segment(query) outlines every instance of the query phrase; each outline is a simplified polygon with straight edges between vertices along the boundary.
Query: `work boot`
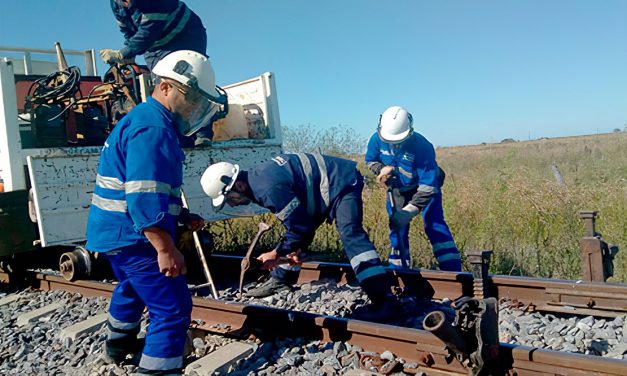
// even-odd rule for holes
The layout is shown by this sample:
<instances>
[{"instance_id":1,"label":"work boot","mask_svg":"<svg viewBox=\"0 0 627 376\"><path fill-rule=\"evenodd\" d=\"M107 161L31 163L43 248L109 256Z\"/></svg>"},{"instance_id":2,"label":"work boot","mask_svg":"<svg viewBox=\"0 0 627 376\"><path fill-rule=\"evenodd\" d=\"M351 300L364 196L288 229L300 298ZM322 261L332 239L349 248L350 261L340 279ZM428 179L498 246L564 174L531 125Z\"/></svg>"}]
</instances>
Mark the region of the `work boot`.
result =
<instances>
[{"instance_id":1,"label":"work boot","mask_svg":"<svg viewBox=\"0 0 627 376\"><path fill-rule=\"evenodd\" d=\"M145 340L142 338L134 338L132 339L125 339L127 346L122 348L118 347L113 347L107 344L107 341L103 346L103 352L97 360L97 361L103 365L115 364L119 365L127 360L127 356L131 355L131 359L127 362L130 364L138 365L142 352Z\"/></svg>"},{"instance_id":2,"label":"work boot","mask_svg":"<svg viewBox=\"0 0 627 376\"><path fill-rule=\"evenodd\" d=\"M395 318L401 312L402 306L396 297L389 296L391 297L386 297L384 301L380 303L373 303L354 309L351 315L351 318L364 321L383 323Z\"/></svg>"},{"instance_id":3,"label":"work boot","mask_svg":"<svg viewBox=\"0 0 627 376\"><path fill-rule=\"evenodd\" d=\"M269 278L268 280L255 288L246 292L247 297L261 298L273 295L282 291L289 290L293 290L293 287L287 283L279 280L275 278Z\"/></svg>"}]
</instances>

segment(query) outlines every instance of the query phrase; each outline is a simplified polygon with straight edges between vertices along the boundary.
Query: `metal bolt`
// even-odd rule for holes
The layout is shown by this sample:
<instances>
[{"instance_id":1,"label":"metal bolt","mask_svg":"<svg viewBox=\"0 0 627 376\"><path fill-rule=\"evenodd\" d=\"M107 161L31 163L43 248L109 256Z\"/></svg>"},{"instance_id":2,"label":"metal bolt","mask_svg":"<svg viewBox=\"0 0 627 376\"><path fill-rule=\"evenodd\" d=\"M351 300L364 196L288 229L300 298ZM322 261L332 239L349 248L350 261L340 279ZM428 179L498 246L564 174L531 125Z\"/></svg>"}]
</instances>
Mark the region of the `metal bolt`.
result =
<instances>
[{"instance_id":1,"label":"metal bolt","mask_svg":"<svg viewBox=\"0 0 627 376\"><path fill-rule=\"evenodd\" d=\"M490 259L493 252L494 251L486 250L480 251L470 251L466 252L467 259L470 263L472 267L473 281L473 290L474 296L481 299L489 297L488 285L489 269Z\"/></svg>"}]
</instances>

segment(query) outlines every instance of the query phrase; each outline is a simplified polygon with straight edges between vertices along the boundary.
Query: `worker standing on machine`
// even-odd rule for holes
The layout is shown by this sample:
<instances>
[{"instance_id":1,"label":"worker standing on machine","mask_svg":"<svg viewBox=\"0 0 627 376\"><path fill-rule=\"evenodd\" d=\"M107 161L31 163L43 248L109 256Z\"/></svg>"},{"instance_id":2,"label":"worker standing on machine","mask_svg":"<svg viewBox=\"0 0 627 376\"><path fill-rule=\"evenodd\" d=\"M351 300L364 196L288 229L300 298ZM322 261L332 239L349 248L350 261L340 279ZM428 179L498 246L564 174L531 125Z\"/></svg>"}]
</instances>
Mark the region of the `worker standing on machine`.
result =
<instances>
[{"instance_id":1,"label":"worker standing on machine","mask_svg":"<svg viewBox=\"0 0 627 376\"><path fill-rule=\"evenodd\" d=\"M389 217L391 250L388 262L395 267L411 267L409 247L409 224L414 217L422 213L424 228L433 248L433 252L442 271L461 271L461 258L451 233L444 219L441 188L444 181L444 171L437 165L434 147L426 138L414 131L412 115L404 108L397 106L391 106L381 115L377 132L370 138L365 159L368 167L377 177L377 181L390 188L386 204Z\"/></svg>"},{"instance_id":2,"label":"worker standing on machine","mask_svg":"<svg viewBox=\"0 0 627 376\"><path fill-rule=\"evenodd\" d=\"M273 269L270 279L247 295L257 297L267 296L288 288L296 281L298 273L293 267L276 264L280 257L290 257L295 264L299 263L299 253L307 248L313 240L316 230L323 222L334 220L345 250L359 283L373 304L363 311L362 318L377 320L390 315L395 301L388 298L391 288L391 279L383 268L378 254L363 227L363 207L362 200L363 178L356 168L356 162L326 155L298 153L294 154L282 154L248 171L240 170L239 166L226 162L217 163L208 167L200 181L205 193L212 199L213 205L219 209L226 203L233 207L255 203L271 211L283 224L286 230L284 237L274 250L261 254L258 258L266 269Z\"/></svg>"},{"instance_id":3,"label":"worker standing on machine","mask_svg":"<svg viewBox=\"0 0 627 376\"><path fill-rule=\"evenodd\" d=\"M186 268L184 258L173 242L176 223L186 221L181 215L181 191L184 155L178 143L178 133L190 136L203 125L211 122L222 101L216 89L214 72L207 58L196 51L176 51L160 60L154 68L156 84L151 97L131 110L115 127L105 143L100 157L97 176L87 223L87 250L103 253L109 261L118 280L109 305L108 336L106 341L104 361L119 363L128 355L137 351L137 336L144 307L148 308L150 319L139 367L139 374L179 374L183 365L183 352L192 306L185 276ZM198 222L192 230L196 230L203 225Z\"/></svg>"},{"instance_id":4,"label":"worker standing on machine","mask_svg":"<svg viewBox=\"0 0 627 376\"><path fill-rule=\"evenodd\" d=\"M112 10L125 40L125 47L119 50L111 49L100 50L100 54L105 63L109 64L134 62L135 56L143 54L148 67L151 72L159 60L173 51L182 50L190 50L195 51L206 56L207 39L206 30L200 18L180 0L110 0ZM212 131L210 126L197 132L196 136L195 145L211 145Z\"/></svg>"}]
</instances>

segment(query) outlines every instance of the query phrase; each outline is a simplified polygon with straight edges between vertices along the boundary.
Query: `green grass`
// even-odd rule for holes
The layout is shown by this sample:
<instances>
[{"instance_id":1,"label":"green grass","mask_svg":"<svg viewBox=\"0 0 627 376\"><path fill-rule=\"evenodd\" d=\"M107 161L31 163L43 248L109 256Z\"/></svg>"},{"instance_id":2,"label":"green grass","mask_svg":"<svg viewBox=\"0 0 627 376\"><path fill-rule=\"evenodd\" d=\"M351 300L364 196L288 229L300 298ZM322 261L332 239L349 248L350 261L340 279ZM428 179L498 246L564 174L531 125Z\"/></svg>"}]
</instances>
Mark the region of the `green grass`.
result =
<instances>
[{"instance_id":1,"label":"green grass","mask_svg":"<svg viewBox=\"0 0 627 376\"><path fill-rule=\"evenodd\" d=\"M627 132L603 135L550 139L525 142L445 148L437 149L438 162L448 174L443 190L444 211L449 226L461 251L488 249L494 251L491 268L491 273L579 279L581 272L579 242L584 233L584 226L577 213L582 210L598 210L597 229L609 243L617 244L623 249L616 257L614 282L627 282ZM385 207L385 190L373 183L373 177L364 167L362 157L356 157L369 184L364 191L364 225L375 245L382 255L387 256L390 248ZM256 232L256 224L261 218L231 220L212 225L218 250L243 252ZM418 219L411 223L410 242L414 264L419 267L435 267L431 247ZM333 226L324 224L318 231L311 250L331 253L336 260L341 258L341 243ZM273 232L266 237L263 246L268 249L280 239L282 227L270 214L262 218L275 224ZM558 185L550 167L553 163L557 165L567 186Z\"/></svg>"}]
</instances>

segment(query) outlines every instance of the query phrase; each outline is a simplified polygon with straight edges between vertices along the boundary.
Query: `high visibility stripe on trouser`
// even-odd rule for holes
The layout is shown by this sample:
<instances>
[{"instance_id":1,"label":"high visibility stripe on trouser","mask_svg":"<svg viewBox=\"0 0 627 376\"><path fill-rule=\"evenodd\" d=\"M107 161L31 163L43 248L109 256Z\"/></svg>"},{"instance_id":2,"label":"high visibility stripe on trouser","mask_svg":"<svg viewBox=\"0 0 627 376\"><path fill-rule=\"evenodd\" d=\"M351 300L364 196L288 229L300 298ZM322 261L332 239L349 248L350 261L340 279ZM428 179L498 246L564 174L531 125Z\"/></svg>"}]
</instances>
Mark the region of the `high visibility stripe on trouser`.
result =
<instances>
[{"instance_id":1,"label":"high visibility stripe on trouser","mask_svg":"<svg viewBox=\"0 0 627 376\"><path fill-rule=\"evenodd\" d=\"M143 245L124 248L118 252L107 254L115 275L120 281L114 290L109 307L110 315L119 322L132 323L138 321L141 317L144 307L147 306L150 317L150 325L148 325L140 367L149 370L157 371L180 370L183 364L183 354L187 331L190 321L192 303L185 276L173 278L167 277L159 271L156 251L148 245Z\"/></svg>"},{"instance_id":2,"label":"high visibility stripe on trouser","mask_svg":"<svg viewBox=\"0 0 627 376\"><path fill-rule=\"evenodd\" d=\"M441 270L450 271L461 271L461 259L452 235L448 226L445 221L442 205L442 194L439 192L433 195L431 200L421 213L423 220L425 232L433 248L433 252L436 259ZM410 265L409 242L409 226L397 231L390 231L390 239L393 251L390 257L390 262L391 266L395 266L393 262L399 263L395 260L400 260ZM387 203L388 216L392 214L389 203ZM411 198L411 194L403 195L408 202Z\"/></svg>"},{"instance_id":3,"label":"high visibility stripe on trouser","mask_svg":"<svg viewBox=\"0 0 627 376\"><path fill-rule=\"evenodd\" d=\"M363 179L358 172L358 181L352 190L340 197L333 207L330 214L331 218L335 219L337 229L343 244L344 249L361 287L373 303L381 302L391 290L391 279L383 268L378 254L363 227L363 206L362 199Z\"/></svg>"}]
</instances>

